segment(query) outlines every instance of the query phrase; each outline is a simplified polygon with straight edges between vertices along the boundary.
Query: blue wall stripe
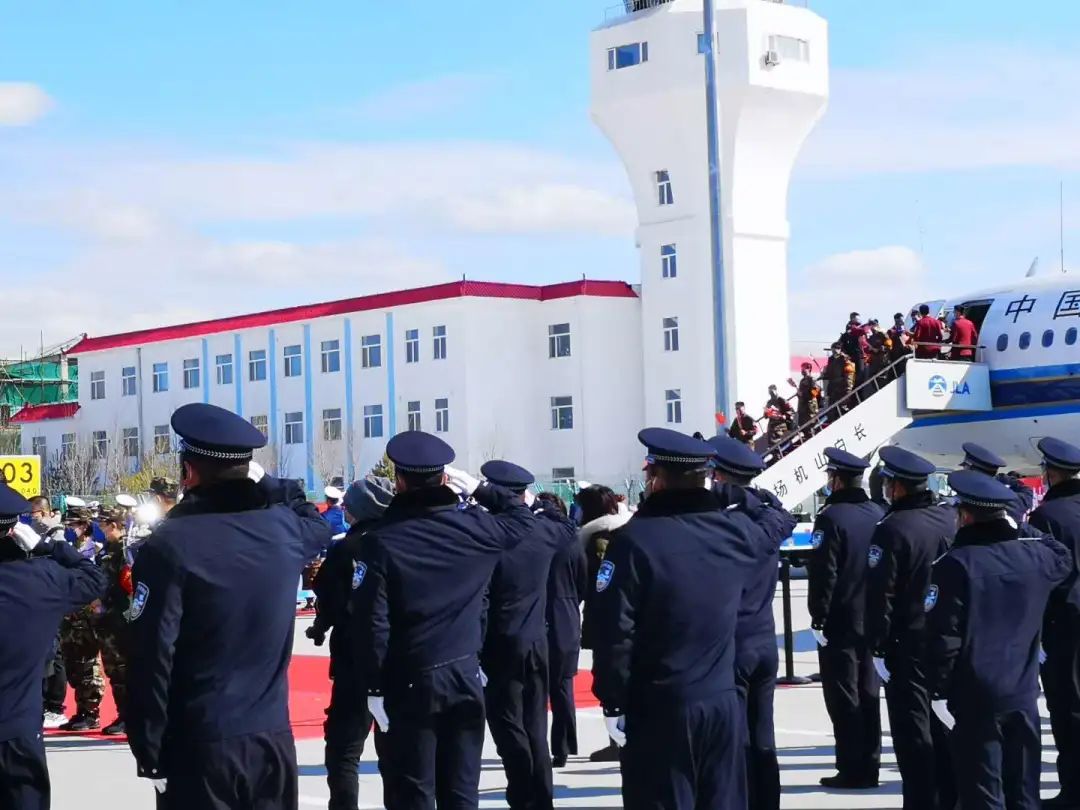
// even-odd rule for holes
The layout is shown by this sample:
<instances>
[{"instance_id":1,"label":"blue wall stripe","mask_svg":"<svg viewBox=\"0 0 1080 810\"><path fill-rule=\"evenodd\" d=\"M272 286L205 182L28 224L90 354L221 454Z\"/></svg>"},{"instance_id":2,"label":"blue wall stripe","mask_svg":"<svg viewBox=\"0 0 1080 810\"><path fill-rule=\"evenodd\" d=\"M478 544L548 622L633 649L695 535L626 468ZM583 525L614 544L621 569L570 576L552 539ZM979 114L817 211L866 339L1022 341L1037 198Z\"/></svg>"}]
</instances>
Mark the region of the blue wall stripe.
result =
<instances>
[{"instance_id":1,"label":"blue wall stripe","mask_svg":"<svg viewBox=\"0 0 1080 810\"><path fill-rule=\"evenodd\" d=\"M397 413L396 390L394 317L392 312L386 312L386 353L389 431L388 436L392 437L397 434Z\"/></svg>"},{"instance_id":2,"label":"blue wall stripe","mask_svg":"<svg viewBox=\"0 0 1080 810\"><path fill-rule=\"evenodd\" d=\"M354 406L354 394L353 390L354 378L352 344L352 324L349 318L344 318L343 353L344 359L345 403L346 459L348 475L348 482L356 479L354 444L355 439Z\"/></svg>"},{"instance_id":3,"label":"blue wall stripe","mask_svg":"<svg viewBox=\"0 0 1080 810\"><path fill-rule=\"evenodd\" d=\"M242 361L242 338L240 334L236 334L234 337L233 379L235 387L235 410L238 415L244 416L243 401L243 385L244 377L241 372L244 368Z\"/></svg>"},{"instance_id":4,"label":"blue wall stripe","mask_svg":"<svg viewBox=\"0 0 1080 810\"><path fill-rule=\"evenodd\" d=\"M322 487L316 486L314 470L314 445L313 376L314 370L310 324L304 324L303 330L304 378L305 416L306 472L306 483L308 488L317 490Z\"/></svg>"},{"instance_id":5,"label":"blue wall stripe","mask_svg":"<svg viewBox=\"0 0 1080 810\"><path fill-rule=\"evenodd\" d=\"M278 383L276 369L276 330L271 328L268 332L267 367L267 373L269 384L269 418L270 440L277 448L279 457L283 454L283 437L279 431L278 406ZM284 472L279 470L279 475Z\"/></svg>"},{"instance_id":6,"label":"blue wall stripe","mask_svg":"<svg viewBox=\"0 0 1080 810\"><path fill-rule=\"evenodd\" d=\"M209 403L210 397L210 376L209 349L208 340L204 338L201 342L202 362L202 387L203 403Z\"/></svg>"},{"instance_id":7,"label":"blue wall stripe","mask_svg":"<svg viewBox=\"0 0 1080 810\"><path fill-rule=\"evenodd\" d=\"M1024 407L997 409L989 412L946 414L918 417L907 429L912 429L959 424L965 424L1068 414L1080 414L1080 402L1073 402L1047 404Z\"/></svg>"},{"instance_id":8,"label":"blue wall stripe","mask_svg":"<svg viewBox=\"0 0 1080 810\"><path fill-rule=\"evenodd\" d=\"M1043 378L1060 378L1080 375L1080 363L1064 364L991 370L990 375L991 381L997 383L1004 383L1020 381L1035 380Z\"/></svg>"}]
</instances>

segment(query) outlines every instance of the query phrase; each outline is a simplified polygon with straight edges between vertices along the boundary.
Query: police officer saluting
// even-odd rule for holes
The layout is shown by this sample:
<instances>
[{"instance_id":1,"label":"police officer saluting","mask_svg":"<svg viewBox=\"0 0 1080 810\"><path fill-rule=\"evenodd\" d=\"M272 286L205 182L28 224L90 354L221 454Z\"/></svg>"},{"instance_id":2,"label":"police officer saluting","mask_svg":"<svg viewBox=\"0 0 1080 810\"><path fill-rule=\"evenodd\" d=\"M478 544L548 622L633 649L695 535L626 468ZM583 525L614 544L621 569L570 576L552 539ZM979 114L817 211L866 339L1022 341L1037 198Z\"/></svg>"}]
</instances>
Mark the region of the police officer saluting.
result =
<instances>
[{"instance_id":1,"label":"police officer saluting","mask_svg":"<svg viewBox=\"0 0 1080 810\"><path fill-rule=\"evenodd\" d=\"M576 532L570 521L536 520L527 539L501 556L490 583L488 613L482 663L488 682L485 692L488 723L507 777L506 797L509 808L551 808L553 804L552 767L547 738L548 653L546 620L547 580L553 558L558 550L576 541ZM524 500L526 488L535 481L532 474L520 466L504 461L489 461L480 470L490 483L506 488Z\"/></svg>"},{"instance_id":2,"label":"police officer saluting","mask_svg":"<svg viewBox=\"0 0 1080 810\"><path fill-rule=\"evenodd\" d=\"M415 430L392 437L385 449L396 470L396 493L378 526L366 538L357 567L352 603L356 633L356 659L361 672L356 685L367 690L369 708L379 727L387 733L393 784L385 790L387 810L478 807L485 715L479 663L483 595L502 554L520 544L535 528L535 519L521 495L491 483L483 484L447 466L454 460L454 451L439 438ZM472 495L485 509L463 504L447 484L449 479L467 496Z\"/></svg>"},{"instance_id":3,"label":"police officer saluting","mask_svg":"<svg viewBox=\"0 0 1080 810\"><path fill-rule=\"evenodd\" d=\"M923 658L926 621L924 601L930 582L932 562L947 551L957 530L956 509L941 503L926 485L936 466L921 457L895 446L880 449L884 495L891 507L874 532L868 554L867 630L875 667L886 684L886 696L895 752L903 781L903 810L944 810L952 807L949 772L935 756L947 756L943 728L931 721L930 703Z\"/></svg>"},{"instance_id":4,"label":"police officer saluting","mask_svg":"<svg viewBox=\"0 0 1080 810\"><path fill-rule=\"evenodd\" d=\"M1017 477L1001 474L999 470L1005 467L1005 461L993 452L975 443L969 442L962 445L965 455L961 468L982 472L1008 487L1013 493L1013 499L1006 507L1007 515L1019 526L1025 522L1028 514L1034 505L1034 492Z\"/></svg>"},{"instance_id":5,"label":"police officer saluting","mask_svg":"<svg viewBox=\"0 0 1080 810\"><path fill-rule=\"evenodd\" d=\"M1044 477L1049 488L1041 504L1030 516L1029 523L1033 528L1051 535L1068 549L1072 556L1073 567L1062 587L1052 595L1045 615L1043 642L1047 658L1042 670L1042 679L1050 715L1051 726L1058 753L1057 766L1061 788L1060 795L1043 803L1043 807L1064 808L1080 808L1080 574L1080 448L1058 439L1044 438L1037 444L1043 458Z\"/></svg>"},{"instance_id":6,"label":"police officer saluting","mask_svg":"<svg viewBox=\"0 0 1080 810\"><path fill-rule=\"evenodd\" d=\"M0 484L0 617L0 680L6 685L0 692L0 807L10 810L42 810L49 807L50 784L42 733L42 668L51 651L61 617L105 595L106 577L92 562L64 542L54 543L48 556L34 555L40 538L31 528L18 522L19 515L30 513L30 503L5 484Z\"/></svg>"},{"instance_id":7,"label":"police officer saluting","mask_svg":"<svg viewBox=\"0 0 1080 810\"><path fill-rule=\"evenodd\" d=\"M642 430L638 439L647 447L645 501L632 519L615 534L597 576L595 602L594 691L603 708L609 734L621 747L624 808L745 808L745 717L735 685L735 637L745 584L767 555L759 536L737 523L712 491L704 489L713 450L707 443L664 428Z\"/></svg>"},{"instance_id":8,"label":"police officer saluting","mask_svg":"<svg viewBox=\"0 0 1080 810\"><path fill-rule=\"evenodd\" d=\"M825 448L829 495L815 522L812 540L815 550L808 563L809 587L808 602L812 631L817 641L824 701L834 729L837 776L821 778L822 786L838 789L866 789L878 787L881 748L880 683L866 635L866 584L870 543L885 510L870 500L861 483L869 463L852 454L833 447Z\"/></svg>"},{"instance_id":9,"label":"police officer saluting","mask_svg":"<svg viewBox=\"0 0 1080 810\"><path fill-rule=\"evenodd\" d=\"M292 650L296 585L305 563L329 542L329 527L293 484L250 477L253 449L266 445L265 436L241 417L215 406L195 403L178 408L170 421L179 438L185 497L156 528L139 553L133 569L132 636L127 731L140 776L154 781L160 808L181 809L296 808L298 800L295 749L289 721L286 674Z\"/></svg>"},{"instance_id":10,"label":"police officer saluting","mask_svg":"<svg viewBox=\"0 0 1080 810\"><path fill-rule=\"evenodd\" d=\"M927 619L927 670L934 712L951 732L950 741L960 805L965 810L1038 808L1041 767L1041 730L1037 705L1039 640L1044 611L1051 591L1068 576L1072 567L1068 549L1048 536L1025 537L1005 513L1014 496L1008 487L981 472L966 470L951 474L948 482L957 495L960 527L951 550L934 563L932 582L923 600Z\"/></svg>"}]
</instances>

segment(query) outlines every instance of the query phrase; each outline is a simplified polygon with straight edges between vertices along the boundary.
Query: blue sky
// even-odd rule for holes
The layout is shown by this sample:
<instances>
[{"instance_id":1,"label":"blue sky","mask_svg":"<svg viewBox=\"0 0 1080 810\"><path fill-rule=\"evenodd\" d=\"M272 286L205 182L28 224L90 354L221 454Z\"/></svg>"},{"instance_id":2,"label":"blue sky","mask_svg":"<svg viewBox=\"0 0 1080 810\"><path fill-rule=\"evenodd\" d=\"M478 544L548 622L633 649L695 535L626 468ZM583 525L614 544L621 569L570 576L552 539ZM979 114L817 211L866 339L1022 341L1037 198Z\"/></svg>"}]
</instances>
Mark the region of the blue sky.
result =
<instances>
[{"instance_id":1,"label":"blue sky","mask_svg":"<svg viewBox=\"0 0 1080 810\"><path fill-rule=\"evenodd\" d=\"M487 0L391 3L15 2L0 4L0 276L20 317L2 319L0 354L71 337L459 278L545 282L582 276L637 279L627 183L616 157L588 119L587 36L615 0L494 4ZM1080 23L1080 5L1062 0L1020 6L987 0L893 3L810 0L831 28L832 100L796 169L790 196L793 337L830 338L850 307L885 318L919 296L960 292L1023 275L1035 255L1046 273L1058 263L1057 183L1066 182L1066 254L1080 252L1080 111L1072 101L1080 64L1071 47ZM823 287L845 290L824 310L813 293Z\"/></svg>"}]
</instances>

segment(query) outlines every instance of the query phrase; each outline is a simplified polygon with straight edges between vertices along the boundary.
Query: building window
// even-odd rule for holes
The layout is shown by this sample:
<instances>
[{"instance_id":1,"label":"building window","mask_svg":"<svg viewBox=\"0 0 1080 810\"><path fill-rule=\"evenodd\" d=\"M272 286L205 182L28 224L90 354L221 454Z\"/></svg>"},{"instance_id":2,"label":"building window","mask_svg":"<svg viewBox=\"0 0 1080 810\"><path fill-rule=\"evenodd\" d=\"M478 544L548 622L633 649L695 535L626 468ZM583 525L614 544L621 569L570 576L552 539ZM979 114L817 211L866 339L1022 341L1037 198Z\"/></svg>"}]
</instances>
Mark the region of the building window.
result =
<instances>
[{"instance_id":1,"label":"building window","mask_svg":"<svg viewBox=\"0 0 1080 810\"><path fill-rule=\"evenodd\" d=\"M660 170L655 173L658 196L658 205L664 206L673 204L673 193L672 184L668 170Z\"/></svg>"},{"instance_id":2,"label":"building window","mask_svg":"<svg viewBox=\"0 0 1080 810\"><path fill-rule=\"evenodd\" d=\"M608 60L608 71L632 67L648 61L648 42L638 42L609 48L607 52Z\"/></svg>"},{"instance_id":3,"label":"building window","mask_svg":"<svg viewBox=\"0 0 1080 810\"><path fill-rule=\"evenodd\" d=\"M421 409L421 403L418 401L409 401L407 404L407 410L408 430L413 431L418 431L422 430Z\"/></svg>"},{"instance_id":4,"label":"building window","mask_svg":"<svg viewBox=\"0 0 1080 810\"><path fill-rule=\"evenodd\" d=\"M75 454L76 434L72 433L64 433L61 438L61 458L66 460L71 458Z\"/></svg>"},{"instance_id":5,"label":"building window","mask_svg":"<svg viewBox=\"0 0 1080 810\"><path fill-rule=\"evenodd\" d=\"M575 467L563 467L561 468L553 468L552 473L552 478L555 483L571 484L576 480Z\"/></svg>"},{"instance_id":6,"label":"building window","mask_svg":"<svg viewBox=\"0 0 1080 810\"><path fill-rule=\"evenodd\" d=\"M321 341L321 369L323 373L336 373L340 371L340 344L338 340Z\"/></svg>"},{"instance_id":7,"label":"building window","mask_svg":"<svg viewBox=\"0 0 1080 810\"><path fill-rule=\"evenodd\" d=\"M662 277L665 279L677 278L677 252L675 243L674 244L662 245L660 250L662 269Z\"/></svg>"},{"instance_id":8,"label":"building window","mask_svg":"<svg viewBox=\"0 0 1080 810\"><path fill-rule=\"evenodd\" d=\"M122 385L122 396L126 397L131 396L135 396L137 392L136 381L136 367L123 367L121 377Z\"/></svg>"},{"instance_id":9,"label":"building window","mask_svg":"<svg viewBox=\"0 0 1080 810\"><path fill-rule=\"evenodd\" d=\"M1006 351L1008 347L1009 342L1009 338L1008 334L1002 333L998 338L996 344L997 351L1002 352Z\"/></svg>"},{"instance_id":10,"label":"building window","mask_svg":"<svg viewBox=\"0 0 1080 810\"><path fill-rule=\"evenodd\" d=\"M32 438L32 454L41 457L43 460L47 458L47 441L45 437L37 436Z\"/></svg>"},{"instance_id":11,"label":"building window","mask_svg":"<svg viewBox=\"0 0 1080 810\"><path fill-rule=\"evenodd\" d=\"M216 355L215 363L216 369L216 381L218 385L233 385L233 358L232 354Z\"/></svg>"},{"instance_id":12,"label":"building window","mask_svg":"<svg viewBox=\"0 0 1080 810\"><path fill-rule=\"evenodd\" d=\"M128 458L136 458L140 455L139 442L139 431L136 426L135 428L126 428L122 430L124 456Z\"/></svg>"},{"instance_id":13,"label":"building window","mask_svg":"<svg viewBox=\"0 0 1080 810\"><path fill-rule=\"evenodd\" d=\"M302 444L304 440L303 417L302 412L285 412L285 433L284 440L286 445L293 445Z\"/></svg>"},{"instance_id":14,"label":"building window","mask_svg":"<svg viewBox=\"0 0 1080 810\"><path fill-rule=\"evenodd\" d=\"M1024 332L1019 336L1018 343L1018 348L1021 350L1025 350L1029 348L1031 340L1031 336L1030 332Z\"/></svg>"},{"instance_id":15,"label":"building window","mask_svg":"<svg viewBox=\"0 0 1080 810\"><path fill-rule=\"evenodd\" d=\"M92 434L92 448L93 458L98 460L104 459L108 452L108 439L105 431L94 431Z\"/></svg>"},{"instance_id":16,"label":"building window","mask_svg":"<svg viewBox=\"0 0 1080 810\"><path fill-rule=\"evenodd\" d=\"M383 409L382 405L370 405L363 408L363 424L364 438L379 438L383 436Z\"/></svg>"},{"instance_id":17,"label":"building window","mask_svg":"<svg viewBox=\"0 0 1080 810\"><path fill-rule=\"evenodd\" d=\"M254 382L267 380L267 354L266 350L249 351L249 381Z\"/></svg>"},{"instance_id":18,"label":"building window","mask_svg":"<svg viewBox=\"0 0 1080 810\"><path fill-rule=\"evenodd\" d=\"M153 364L153 393L166 392L169 390L168 364L164 362Z\"/></svg>"},{"instance_id":19,"label":"building window","mask_svg":"<svg viewBox=\"0 0 1080 810\"><path fill-rule=\"evenodd\" d=\"M264 415L257 415L251 417L250 421L253 427L259 430L263 435L268 437L269 435L268 417Z\"/></svg>"},{"instance_id":20,"label":"building window","mask_svg":"<svg viewBox=\"0 0 1080 810\"><path fill-rule=\"evenodd\" d=\"M405 332L406 363L418 363L420 354L420 342L418 329L412 329Z\"/></svg>"},{"instance_id":21,"label":"building window","mask_svg":"<svg viewBox=\"0 0 1080 810\"><path fill-rule=\"evenodd\" d=\"M1045 330L1042 336L1042 346L1045 348L1049 348L1053 345L1054 339L1054 330Z\"/></svg>"},{"instance_id":22,"label":"building window","mask_svg":"<svg viewBox=\"0 0 1080 810\"><path fill-rule=\"evenodd\" d=\"M781 35L769 35L768 40L768 50L777 53L781 60L790 60L804 62L809 62L809 44L807 40Z\"/></svg>"},{"instance_id":23,"label":"building window","mask_svg":"<svg viewBox=\"0 0 1080 810\"><path fill-rule=\"evenodd\" d=\"M433 355L435 360L445 360L447 356L447 331L445 326L437 326L433 328L433 344L434 350Z\"/></svg>"},{"instance_id":24,"label":"building window","mask_svg":"<svg viewBox=\"0 0 1080 810\"><path fill-rule=\"evenodd\" d=\"M698 32L696 36L697 38L697 54L705 54L707 40L704 32Z\"/></svg>"},{"instance_id":25,"label":"building window","mask_svg":"<svg viewBox=\"0 0 1080 810\"><path fill-rule=\"evenodd\" d=\"M169 425L159 425L154 427L154 452L158 455L168 455L172 450L172 445Z\"/></svg>"},{"instance_id":26,"label":"building window","mask_svg":"<svg viewBox=\"0 0 1080 810\"><path fill-rule=\"evenodd\" d=\"M1065 344L1070 346L1074 345L1077 341L1078 332L1077 328L1071 326L1066 332L1064 340Z\"/></svg>"},{"instance_id":27,"label":"building window","mask_svg":"<svg viewBox=\"0 0 1080 810\"><path fill-rule=\"evenodd\" d=\"M342 436L342 412L340 408L334 409L324 409L322 414L323 426L323 439L328 442L341 440Z\"/></svg>"},{"instance_id":28,"label":"building window","mask_svg":"<svg viewBox=\"0 0 1080 810\"><path fill-rule=\"evenodd\" d=\"M435 400L436 433L445 433L449 431L449 410L447 398L440 398Z\"/></svg>"},{"instance_id":29,"label":"building window","mask_svg":"<svg viewBox=\"0 0 1080 810\"><path fill-rule=\"evenodd\" d=\"M669 352L675 352L679 351L679 329L677 317L663 318L664 351Z\"/></svg>"},{"instance_id":30,"label":"building window","mask_svg":"<svg viewBox=\"0 0 1080 810\"><path fill-rule=\"evenodd\" d=\"M298 377L302 375L302 359L301 346L297 345L285 346L283 351L284 363L284 376L288 378L291 377Z\"/></svg>"},{"instance_id":31,"label":"building window","mask_svg":"<svg viewBox=\"0 0 1080 810\"><path fill-rule=\"evenodd\" d=\"M573 429L573 401L571 396L559 396L550 398L551 412L551 430L569 430Z\"/></svg>"},{"instance_id":32,"label":"building window","mask_svg":"<svg viewBox=\"0 0 1080 810\"><path fill-rule=\"evenodd\" d=\"M92 400L101 400L105 399L105 371L95 371L90 373L90 391Z\"/></svg>"},{"instance_id":33,"label":"building window","mask_svg":"<svg viewBox=\"0 0 1080 810\"><path fill-rule=\"evenodd\" d=\"M381 335L369 335L361 337L361 364L363 368L376 368L381 367Z\"/></svg>"},{"instance_id":34,"label":"building window","mask_svg":"<svg viewBox=\"0 0 1080 810\"><path fill-rule=\"evenodd\" d=\"M191 389L198 388L200 384L200 375L199 360L197 359L187 359L183 361L183 385L185 389Z\"/></svg>"},{"instance_id":35,"label":"building window","mask_svg":"<svg viewBox=\"0 0 1080 810\"><path fill-rule=\"evenodd\" d=\"M569 323L549 325L549 358L562 358L571 356L571 336Z\"/></svg>"},{"instance_id":36,"label":"building window","mask_svg":"<svg viewBox=\"0 0 1080 810\"><path fill-rule=\"evenodd\" d=\"M682 424L682 414L681 389L672 389L666 391L665 395L666 405L666 419L669 424Z\"/></svg>"}]
</instances>

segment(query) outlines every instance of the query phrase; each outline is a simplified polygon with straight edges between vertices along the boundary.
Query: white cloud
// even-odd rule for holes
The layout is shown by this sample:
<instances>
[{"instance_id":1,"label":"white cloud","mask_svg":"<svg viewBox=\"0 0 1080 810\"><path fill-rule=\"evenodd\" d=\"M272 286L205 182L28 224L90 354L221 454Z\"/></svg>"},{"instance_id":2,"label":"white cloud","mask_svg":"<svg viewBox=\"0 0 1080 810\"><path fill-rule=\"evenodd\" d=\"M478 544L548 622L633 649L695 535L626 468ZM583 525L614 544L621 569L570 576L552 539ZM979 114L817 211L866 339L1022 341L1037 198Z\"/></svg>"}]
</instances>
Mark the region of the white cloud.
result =
<instances>
[{"instance_id":1,"label":"white cloud","mask_svg":"<svg viewBox=\"0 0 1080 810\"><path fill-rule=\"evenodd\" d=\"M36 84L24 82L0 82L0 127L10 127L25 126L31 124L46 114L53 106L53 100Z\"/></svg>"},{"instance_id":2,"label":"white cloud","mask_svg":"<svg viewBox=\"0 0 1080 810\"><path fill-rule=\"evenodd\" d=\"M595 189L572 185L549 184L532 187L508 188L490 196L463 200L446 212L450 221L467 230L478 232L532 233L553 231L590 233L605 235L625 235L633 231L636 215L632 203Z\"/></svg>"},{"instance_id":3,"label":"white cloud","mask_svg":"<svg viewBox=\"0 0 1080 810\"><path fill-rule=\"evenodd\" d=\"M335 112L379 123L398 123L443 113L459 108L471 103L494 87L496 81L491 77L477 74L457 73L426 78L387 87L371 94L356 104Z\"/></svg>"}]
</instances>

